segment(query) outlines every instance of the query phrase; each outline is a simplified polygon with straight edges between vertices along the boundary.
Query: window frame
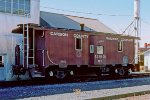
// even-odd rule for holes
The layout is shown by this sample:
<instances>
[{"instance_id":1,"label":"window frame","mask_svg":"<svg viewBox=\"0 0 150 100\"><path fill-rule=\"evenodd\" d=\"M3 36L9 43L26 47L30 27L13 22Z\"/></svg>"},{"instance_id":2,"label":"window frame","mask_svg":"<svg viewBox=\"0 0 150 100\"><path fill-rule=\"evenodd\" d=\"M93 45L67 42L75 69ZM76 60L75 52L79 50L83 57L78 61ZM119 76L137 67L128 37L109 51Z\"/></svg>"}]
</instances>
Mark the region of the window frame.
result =
<instances>
[{"instance_id":1,"label":"window frame","mask_svg":"<svg viewBox=\"0 0 150 100\"><path fill-rule=\"evenodd\" d=\"M118 41L117 48L118 48L118 52L123 52L123 41Z\"/></svg>"},{"instance_id":2,"label":"window frame","mask_svg":"<svg viewBox=\"0 0 150 100\"><path fill-rule=\"evenodd\" d=\"M94 45L90 45L90 52L91 54L94 53L94 48L95 46Z\"/></svg>"},{"instance_id":3,"label":"window frame","mask_svg":"<svg viewBox=\"0 0 150 100\"><path fill-rule=\"evenodd\" d=\"M5 3L1 6L0 5L1 10L0 13L8 14L20 16L29 17L31 16L31 0L25 1L27 0L22 0L22 2L21 2L18 0L9 0L11 1L5 0L0 0L0 3L3 2ZM28 4L30 5L25 5Z\"/></svg>"},{"instance_id":4,"label":"window frame","mask_svg":"<svg viewBox=\"0 0 150 100\"><path fill-rule=\"evenodd\" d=\"M104 54L104 46L102 45L97 45L96 49L97 51L98 56L99 55L103 55ZM102 47L101 51L102 49L103 51L101 53L98 51L98 47Z\"/></svg>"},{"instance_id":5,"label":"window frame","mask_svg":"<svg viewBox=\"0 0 150 100\"><path fill-rule=\"evenodd\" d=\"M82 51L82 38L75 38L75 50L80 51ZM80 48L78 50L77 45L77 39L80 39L80 47L79 45Z\"/></svg>"},{"instance_id":6,"label":"window frame","mask_svg":"<svg viewBox=\"0 0 150 100\"><path fill-rule=\"evenodd\" d=\"M2 55L0 55L0 68L4 68L4 56Z\"/></svg>"},{"instance_id":7,"label":"window frame","mask_svg":"<svg viewBox=\"0 0 150 100\"><path fill-rule=\"evenodd\" d=\"M5 3L6 1L3 0L0 0L0 3L2 6L0 6L0 8L4 9L2 11L0 11L1 13L5 13L5 9L6 9L6 3ZM4 2L2 3L2 2ZM3 8L3 7L5 7ZM4 3L4 4L3 4Z\"/></svg>"}]
</instances>

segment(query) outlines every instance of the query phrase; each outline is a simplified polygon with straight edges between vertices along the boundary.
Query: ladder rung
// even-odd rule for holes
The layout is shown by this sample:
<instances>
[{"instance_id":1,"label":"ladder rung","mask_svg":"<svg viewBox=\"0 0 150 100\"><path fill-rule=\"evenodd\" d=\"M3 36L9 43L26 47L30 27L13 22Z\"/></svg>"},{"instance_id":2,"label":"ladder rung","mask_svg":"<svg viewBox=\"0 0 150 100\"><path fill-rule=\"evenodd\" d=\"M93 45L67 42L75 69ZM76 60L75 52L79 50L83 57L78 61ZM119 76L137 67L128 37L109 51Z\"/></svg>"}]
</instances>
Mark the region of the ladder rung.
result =
<instances>
[{"instance_id":1,"label":"ladder rung","mask_svg":"<svg viewBox=\"0 0 150 100\"><path fill-rule=\"evenodd\" d=\"M29 58L35 58L33 57L28 57ZM28 58L26 57L24 57L24 58Z\"/></svg>"},{"instance_id":2,"label":"ladder rung","mask_svg":"<svg viewBox=\"0 0 150 100\"><path fill-rule=\"evenodd\" d=\"M25 26L24 28L24 31L28 30Z\"/></svg>"},{"instance_id":3,"label":"ladder rung","mask_svg":"<svg viewBox=\"0 0 150 100\"><path fill-rule=\"evenodd\" d=\"M27 57L30 58L35 58L33 57Z\"/></svg>"}]
</instances>

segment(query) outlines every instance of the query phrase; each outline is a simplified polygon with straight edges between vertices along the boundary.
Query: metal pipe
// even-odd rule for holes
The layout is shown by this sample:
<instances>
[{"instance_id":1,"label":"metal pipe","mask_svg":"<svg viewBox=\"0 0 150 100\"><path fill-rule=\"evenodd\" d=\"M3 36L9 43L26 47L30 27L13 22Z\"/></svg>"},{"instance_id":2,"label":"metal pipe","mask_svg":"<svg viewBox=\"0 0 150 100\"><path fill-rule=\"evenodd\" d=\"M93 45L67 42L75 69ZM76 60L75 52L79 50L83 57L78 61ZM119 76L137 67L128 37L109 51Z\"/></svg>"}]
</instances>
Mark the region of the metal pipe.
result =
<instances>
[{"instance_id":1,"label":"metal pipe","mask_svg":"<svg viewBox=\"0 0 150 100\"><path fill-rule=\"evenodd\" d=\"M45 66L45 50L42 50L43 56L43 66Z\"/></svg>"},{"instance_id":2,"label":"metal pipe","mask_svg":"<svg viewBox=\"0 0 150 100\"><path fill-rule=\"evenodd\" d=\"M33 64L35 64L35 29L33 27Z\"/></svg>"},{"instance_id":3,"label":"metal pipe","mask_svg":"<svg viewBox=\"0 0 150 100\"><path fill-rule=\"evenodd\" d=\"M135 18L139 18L140 14L140 0L134 0L134 16Z\"/></svg>"},{"instance_id":4,"label":"metal pipe","mask_svg":"<svg viewBox=\"0 0 150 100\"><path fill-rule=\"evenodd\" d=\"M23 68L24 66L25 68L25 64L24 59L25 61L24 57L25 59L24 53L25 55L25 51L24 50L25 50L24 45L25 44L24 40L25 34L24 36L25 32L25 28L24 27L25 27L23 23Z\"/></svg>"},{"instance_id":5,"label":"metal pipe","mask_svg":"<svg viewBox=\"0 0 150 100\"><path fill-rule=\"evenodd\" d=\"M27 23L27 69L29 67L28 63L29 61L28 62L29 58L28 60L29 54L29 28Z\"/></svg>"}]
</instances>

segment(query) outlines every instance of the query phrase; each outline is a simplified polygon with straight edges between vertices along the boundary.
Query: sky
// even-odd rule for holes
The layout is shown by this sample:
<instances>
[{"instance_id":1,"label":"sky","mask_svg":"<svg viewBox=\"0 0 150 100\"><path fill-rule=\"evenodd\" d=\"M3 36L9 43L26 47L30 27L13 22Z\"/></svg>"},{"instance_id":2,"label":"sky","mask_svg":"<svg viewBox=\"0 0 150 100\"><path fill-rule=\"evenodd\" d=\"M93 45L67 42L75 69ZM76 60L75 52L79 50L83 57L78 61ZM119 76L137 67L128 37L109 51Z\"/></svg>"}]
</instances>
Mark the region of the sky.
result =
<instances>
[{"instance_id":1,"label":"sky","mask_svg":"<svg viewBox=\"0 0 150 100\"><path fill-rule=\"evenodd\" d=\"M82 17L98 19L98 20L106 25L118 33L123 33L123 32L130 24L134 19L134 0L41 0L40 3L40 10L50 12L56 13L63 14L78 16ZM141 28L140 29L140 39L141 37L140 43L140 47L144 47L144 43L150 43L150 0L141 0L140 15L140 24ZM133 35L132 29L134 26L132 25L126 32L126 34L130 34ZM86 14L89 13L91 14ZM114 15L116 16L111 16Z\"/></svg>"}]
</instances>

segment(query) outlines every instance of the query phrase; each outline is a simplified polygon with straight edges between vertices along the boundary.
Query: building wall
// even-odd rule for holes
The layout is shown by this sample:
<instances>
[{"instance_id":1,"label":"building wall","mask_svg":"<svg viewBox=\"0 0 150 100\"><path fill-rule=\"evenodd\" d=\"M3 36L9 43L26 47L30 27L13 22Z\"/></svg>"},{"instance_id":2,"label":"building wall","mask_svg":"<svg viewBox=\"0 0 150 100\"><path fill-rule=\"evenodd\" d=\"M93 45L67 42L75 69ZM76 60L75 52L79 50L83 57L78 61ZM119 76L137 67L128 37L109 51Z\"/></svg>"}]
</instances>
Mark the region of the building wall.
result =
<instances>
[{"instance_id":1,"label":"building wall","mask_svg":"<svg viewBox=\"0 0 150 100\"><path fill-rule=\"evenodd\" d=\"M2 6L6 5L6 0L2 0L4 1L0 1L0 34L0 56L3 56L4 58L4 67L0 67L0 81L7 81L16 79L15 75L14 77L12 71L12 66L15 62L15 46L19 44L21 47L22 39L23 41L22 36L15 34L13 34L11 33L12 29L18 28L17 27L18 24L33 23L39 24L40 6L40 0L30 0L30 14L26 15L25 15L26 13L24 12L24 15L20 15L18 12L18 14L14 14L12 6L13 2L11 5L11 12L7 13L6 12L6 7L4 12L2 12ZM12 2L13 0L8 1L8 2ZM21 0L16 1L19 2L21 2ZM16 11L19 12L19 11L20 10ZM4 4L1 3L3 2Z\"/></svg>"},{"instance_id":2,"label":"building wall","mask_svg":"<svg viewBox=\"0 0 150 100\"><path fill-rule=\"evenodd\" d=\"M150 52L148 52L144 54L144 65L146 68L146 69L150 71Z\"/></svg>"},{"instance_id":3,"label":"building wall","mask_svg":"<svg viewBox=\"0 0 150 100\"><path fill-rule=\"evenodd\" d=\"M16 64L15 63L15 47L16 45L20 45L20 49L22 45L22 37L21 33L20 35L11 34L9 35L0 35L0 48L1 46L0 51L0 56L4 56L3 57L4 66L2 67L0 67L0 80L13 80L11 79L16 77L14 76L15 77L11 77L13 76L12 69L12 65ZM22 61L21 62L22 64Z\"/></svg>"},{"instance_id":4,"label":"building wall","mask_svg":"<svg viewBox=\"0 0 150 100\"><path fill-rule=\"evenodd\" d=\"M7 13L0 12L0 34L6 34L11 32L12 30L13 29L17 27L17 24L32 23L34 23L39 24L39 20L40 8L40 0L30 0L30 14L29 16L15 15L17 14Z\"/></svg>"}]
</instances>

